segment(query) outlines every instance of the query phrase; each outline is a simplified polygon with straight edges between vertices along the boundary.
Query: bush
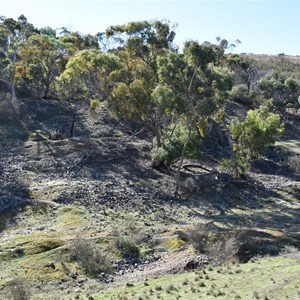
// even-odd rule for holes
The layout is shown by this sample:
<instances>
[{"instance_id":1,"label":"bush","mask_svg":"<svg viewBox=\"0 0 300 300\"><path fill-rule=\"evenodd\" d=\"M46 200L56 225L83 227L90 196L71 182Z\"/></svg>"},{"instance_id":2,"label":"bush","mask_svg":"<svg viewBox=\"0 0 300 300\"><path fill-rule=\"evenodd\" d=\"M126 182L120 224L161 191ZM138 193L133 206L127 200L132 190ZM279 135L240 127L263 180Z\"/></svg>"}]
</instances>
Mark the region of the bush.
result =
<instances>
[{"instance_id":1,"label":"bush","mask_svg":"<svg viewBox=\"0 0 300 300\"><path fill-rule=\"evenodd\" d=\"M263 104L257 109L248 111L246 118L242 121L234 119L231 122L229 128L231 136L233 140L233 147L234 157L232 157L233 166L235 167L239 174L243 174L248 164L252 158L259 158L262 152L266 146L273 145L282 133L284 130L284 125L281 121L279 115L269 112L269 108Z\"/></svg>"},{"instance_id":2,"label":"bush","mask_svg":"<svg viewBox=\"0 0 300 300\"><path fill-rule=\"evenodd\" d=\"M29 300L31 296L31 292L29 287L25 280L21 278L17 277L18 278L13 279L11 283L10 290L10 296L11 296L13 300Z\"/></svg>"},{"instance_id":3,"label":"bush","mask_svg":"<svg viewBox=\"0 0 300 300\"><path fill-rule=\"evenodd\" d=\"M213 229L209 230L208 224L199 224L183 232L179 232L178 237L182 240L192 244L195 249L205 254L212 260L216 263L223 263L232 259L238 252L239 248L237 239L233 238L227 238L221 237L221 240L216 233L214 233Z\"/></svg>"},{"instance_id":4,"label":"bush","mask_svg":"<svg viewBox=\"0 0 300 300\"><path fill-rule=\"evenodd\" d=\"M134 237L130 236L118 236L115 241L115 245L116 247L119 251L123 258L134 259L138 259L140 256L140 250L136 243L136 241Z\"/></svg>"},{"instance_id":5,"label":"bush","mask_svg":"<svg viewBox=\"0 0 300 300\"><path fill-rule=\"evenodd\" d=\"M92 114L93 115L98 107L99 107L100 103L100 101L96 99L93 99L91 100L90 101L89 111L91 115Z\"/></svg>"},{"instance_id":6,"label":"bush","mask_svg":"<svg viewBox=\"0 0 300 300\"><path fill-rule=\"evenodd\" d=\"M94 242L86 239L78 238L73 243L71 250L71 259L78 261L84 269L86 273L94 277L98 275L99 273L104 272L108 272L111 266L110 262L107 257L103 255L97 246Z\"/></svg>"},{"instance_id":7,"label":"bush","mask_svg":"<svg viewBox=\"0 0 300 300\"><path fill-rule=\"evenodd\" d=\"M183 146L187 138L188 131L183 124L179 124L170 126L164 130L162 134L163 136L163 145L152 153L155 161L164 161L168 165L176 160L181 157L182 151ZM199 157L200 153L201 145L201 140L197 131L193 130L191 134L191 138L189 143L185 152L185 156L190 158L195 157ZM204 135L208 124L200 124L203 126L199 126L199 130L203 130L203 137Z\"/></svg>"},{"instance_id":8,"label":"bush","mask_svg":"<svg viewBox=\"0 0 300 300\"><path fill-rule=\"evenodd\" d=\"M220 264L224 263L224 262L232 260L236 254L237 254L239 249L238 242L235 238L228 238L230 239L216 241L216 242L209 243L205 248L206 253L215 263Z\"/></svg>"},{"instance_id":9,"label":"bush","mask_svg":"<svg viewBox=\"0 0 300 300\"><path fill-rule=\"evenodd\" d=\"M300 250L297 248L293 246L289 245L286 246L281 250L280 255L291 258L295 258L300 259Z\"/></svg>"},{"instance_id":10,"label":"bush","mask_svg":"<svg viewBox=\"0 0 300 300\"><path fill-rule=\"evenodd\" d=\"M252 100L250 96L249 95L247 85L243 84L241 84L233 87L230 93L230 97L233 101L247 105L250 105L252 102Z\"/></svg>"},{"instance_id":11,"label":"bush","mask_svg":"<svg viewBox=\"0 0 300 300\"><path fill-rule=\"evenodd\" d=\"M115 237L114 244L114 245L119 252L122 257L128 259L137 259L141 257L140 249L139 245L144 242L145 242L145 236L142 229L137 227L135 223L130 221L129 221L120 228L115 228L113 231L113 236Z\"/></svg>"},{"instance_id":12,"label":"bush","mask_svg":"<svg viewBox=\"0 0 300 300\"><path fill-rule=\"evenodd\" d=\"M195 249L201 252L204 252L204 250L209 239L209 232L207 226L204 224L198 224L193 227L188 229L184 232L180 232L178 233L178 237L182 240L192 244Z\"/></svg>"},{"instance_id":13,"label":"bush","mask_svg":"<svg viewBox=\"0 0 300 300\"><path fill-rule=\"evenodd\" d=\"M300 174L300 155L294 155L290 157L287 160L287 165L296 173Z\"/></svg>"},{"instance_id":14,"label":"bush","mask_svg":"<svg viewBox=\"0 0 300 300\"><path fill-rule=\"evenodd\" d=\"M273 99L273 104L277 107L298 107L298 99L300 92L300 87L298 83L295 79L291 78L289 74L282 72L275 71L260 79L258 86L258 93L262 95L267 99Z\"/></svg>"}]
</instances>

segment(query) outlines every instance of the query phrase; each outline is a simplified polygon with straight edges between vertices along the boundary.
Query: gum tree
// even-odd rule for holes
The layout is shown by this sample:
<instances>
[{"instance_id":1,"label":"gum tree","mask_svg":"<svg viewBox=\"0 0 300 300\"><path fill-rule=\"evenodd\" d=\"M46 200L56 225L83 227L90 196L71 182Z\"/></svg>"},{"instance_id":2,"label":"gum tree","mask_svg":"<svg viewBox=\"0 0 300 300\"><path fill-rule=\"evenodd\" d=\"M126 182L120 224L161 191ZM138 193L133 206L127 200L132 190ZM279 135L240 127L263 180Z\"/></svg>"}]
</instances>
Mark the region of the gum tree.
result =
<instances>
[{"instance_id":1,"label":"gum tree","mask_svg":"<svg viewBox=\"0 0 300 300\"><path fill-rule=\"evenodd\" d=\"M15 84L16 78L18 74L17 63L19 59L19 55L20 45L27 40L29 36L36 32L36 31L32 24L28 23L26 17L22 15L16 20L10 18L0 17L0 64L2 68L2 72L0 80L10 86L12 99L16 99Z\"/></svg>"},{"instance_id":2,"label":"gum tree","mask_svg":"<svg viewBox=\"0 0 300 300\"><path fill-rule=\"evenodd\" d=\"M214 45L207 43L201 44L190 40L185 46L183 55L171 52L159 57L158 62L158 69L159 83L153 92L153 96L159 106L170 116L173 121L173 133L178 125L183 126L185 134L181 148L177 172L177 181L179 181L179 173L182 166L185 155L193 136L201 139L204 135L210 124L210 119L218 119L222 110L223 101L226 97L227 93L231 88L233 83L233 79L231 71L222 64L222 49ZM167 138L172 140L172 134ZM196 148L193 152L197 152Z\"/></svg>"},{"instance_id":3,"label":"gum tree","mask_svg":"<svg viewBox=\"0 0 300 300\"><path fill-rule=\"evenodd\" d=\"M29 37L29 38L23 46L19 53L21 60L18 65L22 71L23 77L26 81L37 93L38 97L49 97L50 93L54 88L53 85L54 81L60 74L64 66L63 58L66 54L63 44L57 39L55 37L44 34L37 34Z\"/></svg>"},{"instance_id":4,"label":"gum tree","mask_svg":"<svg viewBox=\"0 0 300 300\"><path fill-rule=\"evenodd\" d=\"M110 79L110 74L114 71L118 70L121 66L119 58L113 54L105 53L95 49L86 50L80 51L70 58L66 66L65 70L58 79L61 85L66 91L65 97L69 98L74 96L89 100L97 99L100 100L106 100L110 97L110 93L112 81Z\"/></svg>"},{"instance_id":5,"label":"gum tree","mask_svg":"<svg viewBox=\"0 0 300 300\"><path fill-rule=\"evenodd\" d=\"M157 58L166 50L174 51L172 42L176 34L169 23L165 21L155 21L151 22L145 21L139 22L131 22L123 25L113 26L109 27L106 31L106 39L114 40L115 48L110 50L120 57L123 64L123 68L117 72L115 72L111 78L113 82L113 91L110 106L118 116L127 119L140 123L143 128L148 127L153 133L156 139L157 146L161 146L161 127L164 120L164 113L152 97L152 93L158 83L157 66Z\"/></svg>"}]
</instances>

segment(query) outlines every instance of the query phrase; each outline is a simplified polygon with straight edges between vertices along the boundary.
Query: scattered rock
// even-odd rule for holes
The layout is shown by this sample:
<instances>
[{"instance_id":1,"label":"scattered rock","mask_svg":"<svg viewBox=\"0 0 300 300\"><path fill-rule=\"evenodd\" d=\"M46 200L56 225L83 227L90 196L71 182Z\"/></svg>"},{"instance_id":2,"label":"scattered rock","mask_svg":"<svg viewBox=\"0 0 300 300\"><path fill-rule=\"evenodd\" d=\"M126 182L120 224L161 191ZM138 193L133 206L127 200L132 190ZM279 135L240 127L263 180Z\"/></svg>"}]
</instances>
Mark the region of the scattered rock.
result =
<instances>
[{"instance_id":1,"label":"scattered rock","mask_svg":"<svg viewBox=\"0 0 300 300\"><path fill-rule=\"evenodd\" d=\"M53 269L57 268L56 267L54 262L50 262L46 264L45 267L49 267Z\"/></svg>"}]
</instances>

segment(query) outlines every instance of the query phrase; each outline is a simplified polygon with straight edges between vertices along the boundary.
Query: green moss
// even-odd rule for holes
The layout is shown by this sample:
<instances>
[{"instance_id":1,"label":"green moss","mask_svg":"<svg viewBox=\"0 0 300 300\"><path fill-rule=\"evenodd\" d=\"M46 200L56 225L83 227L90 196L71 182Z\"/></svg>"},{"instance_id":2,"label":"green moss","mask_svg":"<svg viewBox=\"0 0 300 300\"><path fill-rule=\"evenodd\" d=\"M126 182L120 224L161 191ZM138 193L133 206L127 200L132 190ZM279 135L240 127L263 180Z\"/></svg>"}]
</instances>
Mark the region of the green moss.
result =
<instances>
[{"instance_id":1,"label":"green moss","mask_svg":"<svg viewBox=\"0 0 300 300\"><path fill-rule=\"evenodd\" d=\"M172 251L175 251L179 249L185 245L186 245L186 242L179 238L175 238L173 239L169 239L165 244L166 248Z\"/></svg>"},{"instance_id":2,"label":"green moss","mask_svg":"<svg viewBox=\"0 0 300 300\"><path fill-rule=\"evenodd\" d=\"M67 206L60 208L58 211L58 226L65 227L72 227L83 226L85 222L84 221L84 217L86 213L83 209L73 206Z\"/></svg>"},{"instance_id":3,"label":"green moss","mask_svg":"<svg viewBox=\"0 0 300 300\"><path fill-rule=\"evenodd\" d=\"M31 255L40 253L44 252L49 251L62 246L65 244L62 240L55 239L51 238L53 239L47 239L39 241L33 242L30 246L26 248L26 253L27 255Z\"/></svg>"}]
</instances>

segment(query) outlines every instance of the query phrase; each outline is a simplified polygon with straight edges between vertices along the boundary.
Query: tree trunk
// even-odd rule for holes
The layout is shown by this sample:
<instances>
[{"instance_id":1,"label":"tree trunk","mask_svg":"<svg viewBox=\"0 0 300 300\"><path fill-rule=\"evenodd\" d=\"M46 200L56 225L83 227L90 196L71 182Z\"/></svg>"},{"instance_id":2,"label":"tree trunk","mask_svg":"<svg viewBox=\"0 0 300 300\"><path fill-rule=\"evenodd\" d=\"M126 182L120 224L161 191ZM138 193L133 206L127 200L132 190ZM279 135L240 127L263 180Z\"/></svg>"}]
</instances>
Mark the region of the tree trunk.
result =
<instances>
[{"instance_id":1,"label":"tree trunk","mask_svg":"<svg viewBox=\"0 0 300 300\"><path fill-rule=\"evenodd\" d=\"M11 85L11 95L13 100L17 99L16 98L16 96L15 89L14 80L12 80Z\"/></svg>"},{"instance_id":2,"label":"tree trunk","mask_svg":"<svg viewBox=\"0 0 300 300\"><path fill-rule=\"evenodd\" d=\"M187 147L190 141L191 137L191 126L189 126L188 131L188 135L186 140L184 144L182 149L181 156L177 169L177 171L175 175L176 187L175 195L179 194L178 193L179 186L180 182L180 171L183 165L184 158L186 150Z\"/></svg>"},{"instance_id":3,"label":"tree trunk","mask_svg":"<svg viewBox=\"0 0 300 300\"><path fill-rule=\"evenodd\" d=\"M13 73L11 75L11 95L13 100L17 99L16 98L15 88L14 81L15 74L16 64L16 51L14 48L13 57Z\"/></svg>"}]
</instances>

